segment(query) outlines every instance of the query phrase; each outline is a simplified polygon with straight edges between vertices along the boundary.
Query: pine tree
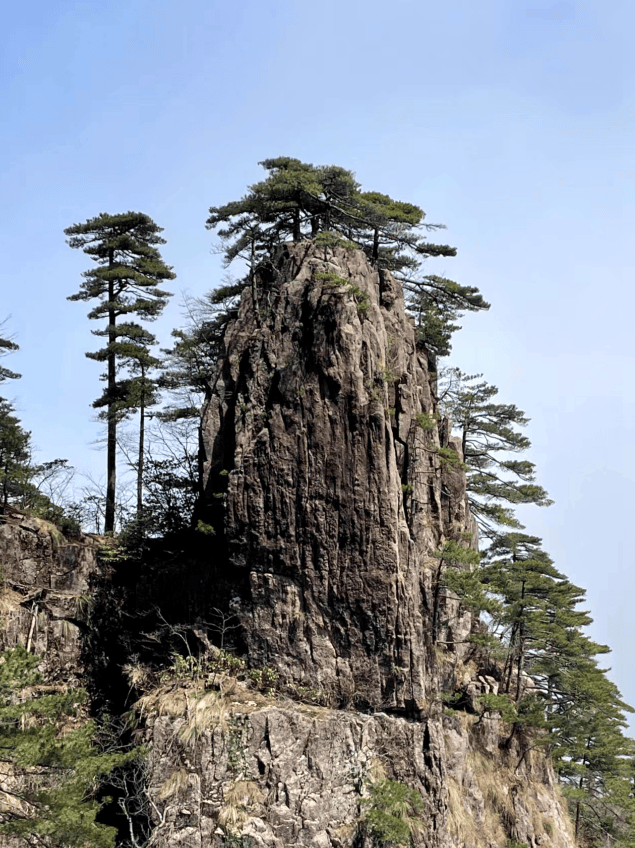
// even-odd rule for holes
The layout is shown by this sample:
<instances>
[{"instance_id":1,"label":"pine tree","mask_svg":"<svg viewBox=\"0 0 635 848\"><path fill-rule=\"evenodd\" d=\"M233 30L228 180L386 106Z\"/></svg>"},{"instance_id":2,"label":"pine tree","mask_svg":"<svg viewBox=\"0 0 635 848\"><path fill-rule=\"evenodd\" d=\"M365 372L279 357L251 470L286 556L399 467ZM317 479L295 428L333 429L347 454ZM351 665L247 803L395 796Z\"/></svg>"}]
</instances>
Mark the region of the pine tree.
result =
<instances>
[{"instance_id":1,"label":"pine tree","mask_svg":"<svg viewBox=\"0 0 635 848\"><path fill-rule=\"evenodd\" d=\"M34 470L31 459L31 434L23 429L19 420L14 414L15 410L12 404L0 398L0 510L5 509L9 503L18 503L22 501L29 486Z\"/></svg>"},{"instance_id":2,"label":"pine tree","mask_svg":"<svg viewBox=\"0 0 635 848\"><path fill-rule=\"evenodd\" d=\"M241 287L254 283L254 271L259 265L270 261L277 246L288 239L296 242L309 237L326 246L339 245L362 249L374 266L395 272L408 293L410 309L417 316L420 340L432 354L445 355L449 352L451 334L457 327L453 322L465 311L476 311L489 308L477 288L461 285L444 277L422 273L422 263L426 258L456 255L456 248L428 242L423 233L444 227L426 223L424 211L416 205L395 200L379 192L363 192L353 173L338 166L314 166L289 157L280 157L259 163L270 173L266 179L249 187L249 193L240 200L212 208L206 223L208 229L218 228L226 266L238 257L246 262L250 270Z\"/></svg>"},{"instance_id":3,"label":"pine tree","mask_svg":"<svg viewBox=\"0 0 635 848\"><path fill-rule=\"evenodd\" d=\"M170 294L158 287L161 281L176 278L172 269L163 262L155 245L166 243L158 234L163 231L150 217L142 213L130 212L117 215L102 214L81 224L74 225L64 230L71 248L81 248L97 263L97 267L83 273L84 280L78 292L67 299L85 301L98 300L97 305L88 314L89 319L107 320L106 328L92 332L108 340L104 348L85 354L90 358L107 364L105 393L96 402L97 407L105 402L107 413L107 479L105 532L113 532L115 516L117 432L118 415L121 411L122 391L117 382L117 365L138 342L140 326L132 322L116 323L120 317L135 314L144 320L155 320L161 312Z\"/></svg>"},{"instance_id":4,"label":"pine tree","mask_svg":"<svg viewBox=\"0 0 635 848\"><path fill-rule=\"evenodd\" d=\"M0 358L19 350L19 346L11 338L5 338L0 336ZM0 366L0 383L10 379L18 379L22 376L1 365ZM0 330L5 326L6 321L3 321L0 325Z\"/></svg>"},{"instance_id":5,"label":"pine tree","mask_svg":"<svg viewBox=\"0 0 635 848\"><path fill-rule=\"evenodd\" d=\"M453 541L447 541L441 549L433 554L437 564L432 573L432 639L434 643L439 641L441 626L441 616L442 602L449 596L447 592L455 593L458 588L464 601L468 590L468 586L474 581L480 582L475 569L479 565L480 556L478 552ZM481 593L478 600L484 600L481 609L485 608L485 596Z\"/></svg>"},{"instance_id":6,"label":"pine tree","mask_svg":"<svg viewBox=\"0 0 635 848\"><path fill-rule=\"evenodd\" d=\"M66 727L84 712L86 693L79 689L43 695L37 684L41 681L36 669L39 659L22 648L2 652L0 666L0 747L6 776L0 789L0 833L23 838L29 844L62 845L66 848L111 848L115 841L115 829L98 823L95 818L104 802L95 799L102 778L138 756L139 751L103 751L95 744L96 726L92 721L80 721L79 726L69 731Z\"/></svg>"},{"instance_id":7,"label":"pine tree","mask_svg":"<svg viewBox=\"0 0 635 848\"><path fill-rule=\"evenodd\" d=\"M579 687L568 709L560 715L552 753L558 774L571 808L576 840L588 846L632 846L635 842L635 805L633 787L634 761L634 743L624 735L627 724L624 712L633 712L632 708L623 702L617 688L595 664L589 663L584 674L579 676Z\"/></svg>"},{"instance_id":8,"label":"pine tree","mask_svg":"<svg viewBox=\"0 0 635 848\"><path fill-rule=\"evenodd\" d=\"M9 339L0 338L0 357L19 349L19 346ZM21 375L5 367L0 365L0 383L1 383L9 379L19 379Z\"/></svg>"},{"instance_id":9,"label":"pine tree","mask_svg":"<svg viewBox=\"0 0 635 848\"><path fill-rule=\"evenodd\" d=\"M139 411L138 446L136 453L136 461L132 462L137 478L137 504L136 513L137 521L141 521L143 509L143 489L145 446L146 409L159 402L157 380L150 376L151 372L161 365L161 361L150 353L150 348L157 343L156 337L146 329L135 323L130 322L119 327L121 334L113 347L118 357L119 367L127 369L127 376L116 381L114 394L109 393L107 389L92 405L96 408L106 408L99 417L107 421L110 415L115 416L118 423L130 417L135 411Z\"/></svg>"},{"instance_id":10,"label":"pine tree","mask_svg":"<svg viewBox=\"0 0 635 848\"><path fill-rule=\"evenodd\" d=\"M185 327L172 331L174 342L172 348L160 350L163 354L162 371L158 381L160 387L170 391L171 401L161 414L163 420L199 419L203 405L211 396L210 377L223 350L223 335L228 320L235 316L239 297L244 285L231 282L200 297L184 296L184 309L187 319Z\"/></svg>"},{"instance_id":11,"label":"pine tree","mask_svg":"<svg viewBox=\"0 0 635 848\"><path fill-rule=\"evenodd\" d=\"M498 392L497 388L484 382L476 382L482 375L465 375L457 368L448 368L441 372L439 387L439 401L441 409L461 435L464 460L467 466L467 486L471 512L477 520L482 535L489 537L498 534L500 525L514 529L522 529L510 505L531 503L545 507L552 503L544 489L535 483L535 465L530 461L509 459L509 453L521 453L531 447L530 440L515 428L527 426L529 419L515 405L494 403L492 399Z\"/></svg>"},{"instance_id":12,"label":"pine tree","mask_svg":"<svg viewBox=\"0 0 635 848\"><path fill-rule=\"evenodd\" d=\"M519 702L525 688L524 677L535 671L535 665L545 652L554 648L555 641L548 642L558 609L559 590L567 579L554 566L550 557L541 548L539 538L519 533L510 533L496 537L487 552L479 575L487 595L500 602L496 613L491 613L493 627L500 632L507 648L507 655L502 674L501 689Z\"/></svg>"}]
</instances>

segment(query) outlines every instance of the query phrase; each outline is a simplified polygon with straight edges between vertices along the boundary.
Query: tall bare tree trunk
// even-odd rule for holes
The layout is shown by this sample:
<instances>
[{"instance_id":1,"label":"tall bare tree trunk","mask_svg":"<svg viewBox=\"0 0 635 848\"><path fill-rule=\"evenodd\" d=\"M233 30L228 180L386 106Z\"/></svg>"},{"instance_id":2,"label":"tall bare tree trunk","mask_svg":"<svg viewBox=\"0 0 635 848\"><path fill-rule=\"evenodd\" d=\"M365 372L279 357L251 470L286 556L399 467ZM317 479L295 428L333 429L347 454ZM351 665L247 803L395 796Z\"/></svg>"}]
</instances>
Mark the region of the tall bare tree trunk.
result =
<instances>
[{"instance_id":1,"label":"tall bare tree trunk","mask_svg":"<svg viewBox=\"0 0 635 848\"><path fill-rule=\"evenodd\" d=\"M116 433L117 423L113 408L113 401L116 383L116 360L114 352L109 352L107 363L108 392L111 399L108 404L107 445L107 480L106 503L104 533L110 533L114 531L115 517L116 474ZM113 279L109 279L108 284L109 312L109 322L108 335L109 345L113 345L116 340L115 327L116 317L114 303L115 296ZM114 266L114 248L109 249L109 269Z\"/></svg>"},{"instance_id":2,"label":"tall bare tree trunk","mask_svg":"<svg viewBox=\"0 0 635 848\"><path fill-rule=\"evenodd\" d=\"M143 507L143 485L144 463L144 448L145 426L145 402L146 398L145 393L145 367L142 362L141 367L142 389L141 388L140 408L139 439L138 458L137 481L137 520L141 519Z\"/></svg>"}]
</instances>

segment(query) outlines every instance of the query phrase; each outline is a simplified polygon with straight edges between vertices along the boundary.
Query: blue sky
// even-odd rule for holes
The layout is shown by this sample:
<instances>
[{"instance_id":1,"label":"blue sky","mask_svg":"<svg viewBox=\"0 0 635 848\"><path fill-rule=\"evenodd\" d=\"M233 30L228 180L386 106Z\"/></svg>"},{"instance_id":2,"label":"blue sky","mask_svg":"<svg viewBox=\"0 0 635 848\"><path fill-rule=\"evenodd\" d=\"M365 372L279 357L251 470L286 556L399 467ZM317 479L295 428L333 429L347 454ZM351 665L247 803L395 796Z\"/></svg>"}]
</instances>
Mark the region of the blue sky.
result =
<instances>
[{"instance_id":1,"label":"blue sky","mask_svg":"<svg viewBox=\"0 0 635 848\"><path fill-rule=\"evenodd\" d=\"M635 704L633 587L632 502L635 473L632 325L635 301L630 240L634 219L634 60L630 42L635 8L625 2L514 0L434 3L328 0L312 5L276 0L235 4L196 0L132 0L128 3L38 0L6 8L0 74L3 110L0 243L3 255L0 312L22 349L6 363L24 376L9 388L43 460L64 456L80 470L99 476L105 458L90 446L99 433L90 404L101 391L98 365L83 356L95 346L85 304L68 302L90 260L64 243L63 228L103 212L144 211L165 229L164 257L177 273L171 305L153 328L166 344L172 327L180 325L179 291L201 294L219 282L222 272L204 224L208 208L237 198L262 175L258 160L280 155L353 169L363 186L424 207L429 221L447 224L447 241L458 247L458 257L440 261L435 271L479 288L493 306L488 314L466 317L450 362L499 386L499 400L515 403L533 419L528 430L541 481L557 503L549 509L526 512L527 530L542 537L557 566L588 591L596 638L612 645L613 676L628 701Z\"/></svg>"}]
</instances>

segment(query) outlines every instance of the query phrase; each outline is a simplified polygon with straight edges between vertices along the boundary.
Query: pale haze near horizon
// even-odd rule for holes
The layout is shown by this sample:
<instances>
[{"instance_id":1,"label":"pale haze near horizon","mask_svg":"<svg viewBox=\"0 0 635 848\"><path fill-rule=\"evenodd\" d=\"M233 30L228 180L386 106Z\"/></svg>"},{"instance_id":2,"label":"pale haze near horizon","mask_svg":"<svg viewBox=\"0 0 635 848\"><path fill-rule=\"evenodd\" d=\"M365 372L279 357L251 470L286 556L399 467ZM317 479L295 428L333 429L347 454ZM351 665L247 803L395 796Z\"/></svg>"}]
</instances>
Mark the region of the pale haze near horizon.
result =
<instances>
[{"instance_id":1,"label":"pale haze near horizon","mask_svg":"<svg viewBox=\"0 0 635 848\"><path fill-rule=\"evenodd\" d=\"M492 305L490 312L466 317L447 362L500 387L499 401L517 404L532 420L528 430L539 481L556 501L552 508L522 510L528 532L540 536L558 568L587 590L593 638L611 645L612 676L628 703L635 704L631 658L635 635L631 546L634 424L632 322L635 297L632 287L634 57L628 41L635 21L635 9L625 2L501 2L429 4L402 2L244 3L132 1L128 4L39 1L6 9L0 83L3 104L1 245L4 260L0 316L22 349L3 363L23 374L22 380L3 386L38 448L38 461L64 457L81 472L102 477L105 458L90 445L101 433L90 404L101 393L100 366L83 355L100 345L86 316L88 304L69 302L91 260L66 245L62 229L103 212L142 211L164 228L163 258L177 273L170 305L152 329L167 346L171 329L182 324L180 291L199 296L220 283L224 271L204 223L210 207L238 198L264 174L257 161L281 155L352 169L363 186L422 206L429 222L448 225L441 240L459 248L457 258L438 260L429 269L478 288Z\"/></svg>"}]
</instances>

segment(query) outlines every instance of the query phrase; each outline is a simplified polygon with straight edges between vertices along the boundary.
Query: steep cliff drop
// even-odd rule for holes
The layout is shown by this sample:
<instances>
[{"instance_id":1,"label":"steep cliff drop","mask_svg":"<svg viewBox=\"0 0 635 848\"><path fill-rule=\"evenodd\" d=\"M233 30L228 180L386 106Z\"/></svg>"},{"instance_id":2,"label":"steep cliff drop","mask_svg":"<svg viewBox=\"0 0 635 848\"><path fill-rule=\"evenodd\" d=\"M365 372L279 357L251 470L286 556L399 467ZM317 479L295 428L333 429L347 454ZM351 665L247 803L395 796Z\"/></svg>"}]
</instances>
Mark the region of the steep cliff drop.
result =
<instances>
[{"instance_id":1,"label":"steep cliff drop","mask_svg":"<svg viewBox=\"0 0 635 848\"><path fill-rule=\"evenodd\" d=\"M467 637L476 625L456 600L435 595L436 553L447 540L476 545L476 531L467 506L459 446L437 414L434 371L406 313L401 288L389 273L372 269L361 251L302 243L283 245L272 265L258 272L225 336L225 351L203 419L204 499L200 516L216 530L214 545L221 603L234 641L256 675L274 674L283 685L256 693L225 675L214 692L141 699L146 720L155 846L314 846L318 848L382 845L381 830L371 812L389 804L372 790L384 780L415 790L423 806L411 805L408 839L421 848L500 848L513 844L571 847L573 842L548 762L540 752L522 751L497 718L443 709L443 689L459 688L470 698L496 689L495 675L479 666Z\"/></svg>"}]
</instances>

